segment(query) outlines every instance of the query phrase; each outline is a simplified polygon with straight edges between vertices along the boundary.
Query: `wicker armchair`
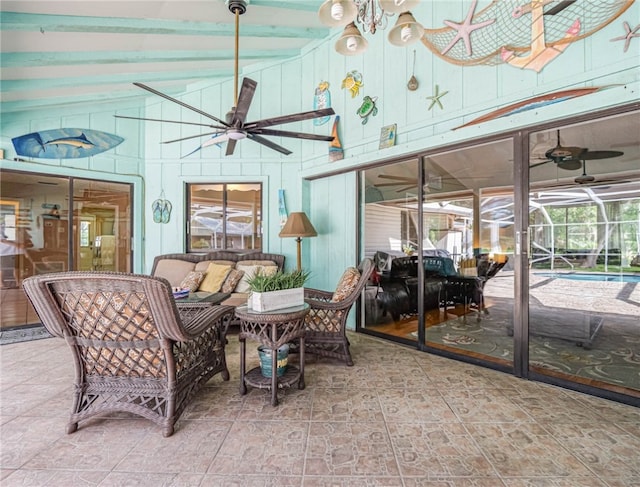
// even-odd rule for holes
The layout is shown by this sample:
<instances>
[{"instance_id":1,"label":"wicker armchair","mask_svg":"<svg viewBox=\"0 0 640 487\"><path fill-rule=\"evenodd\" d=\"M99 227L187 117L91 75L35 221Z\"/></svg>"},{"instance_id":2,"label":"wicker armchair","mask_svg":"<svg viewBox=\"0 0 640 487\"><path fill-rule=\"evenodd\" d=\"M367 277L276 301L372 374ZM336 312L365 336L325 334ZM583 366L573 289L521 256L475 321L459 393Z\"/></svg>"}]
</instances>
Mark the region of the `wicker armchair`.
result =
<instances>
[{"instance_id":1,"label":"wicker armchair","mask_svg":"<svg viewBox=\"0 0 640 487\"><path fill-rule=\"evenodd\" d=\"M346 336L346 319L353 304L359 296L367 283L374 268L374 262L369 258L364 258L357 269L360 275L357 282L349 288L348 294L336 298L345 280L346 272L341 280L335 292L331 292L308 288L305 288L305 302L309 304L311 308L305 319L305 353L307 353L344 360L348 366L352 367L353 363L349 349L350 344Z\"/></svg>"},{"instance_id":2,"label":"wicker armchair","mask_svg":"<svg viewBox=\"0 0 640 487\"><path fill-rule=\"evenodd\" d=\"M23 288L43 324L52 335L65 338L72 351L76 371L73 406L66 433L76 432L79 421L110 412L125 411L145 417L162 426L164 437L173 435L175 423L193 396L214 374L221 373L224 380L230 379L225 357L224 329L233 315L234 308L229 306L213 306L182 323L168 281L148 276L108 272L82 272L78 271L34 276L24 280Z\"/></svg>"}]
</instances>

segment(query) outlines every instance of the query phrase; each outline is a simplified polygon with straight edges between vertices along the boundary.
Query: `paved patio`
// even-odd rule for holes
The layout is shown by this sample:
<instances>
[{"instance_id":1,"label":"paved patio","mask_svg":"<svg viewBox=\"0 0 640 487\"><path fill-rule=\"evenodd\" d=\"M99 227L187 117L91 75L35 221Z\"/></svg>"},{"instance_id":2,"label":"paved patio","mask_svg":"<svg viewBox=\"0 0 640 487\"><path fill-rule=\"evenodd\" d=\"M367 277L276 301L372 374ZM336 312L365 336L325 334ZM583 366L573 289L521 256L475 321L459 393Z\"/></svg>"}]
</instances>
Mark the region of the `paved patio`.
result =
<instances>
[{"instance_id":1,"label":"paved patio","mask_svg":"<svg viewBox=\"0 0 640 487\"><path fill-rule=\"evenodd\" d=\"M237 336L231 335L227 353L232 379L225 383L216 375L183 415L172 438L163 438L159 427L149 421L124 414L86 421L73 435L65 435L73 370L66 344L57 338L0 346L0 483L4 486L346 486L488 486L636 486L640 477L640 409L430 355L363 335L350 334L355 365L351 368L324 360L307 360L306 390L290 389L280 394L281 404L273 409L266 390L251 390L243 397L238 392L239 360ZM248 353L257 365L257 353Z\"/></svg>"}]
</instances>

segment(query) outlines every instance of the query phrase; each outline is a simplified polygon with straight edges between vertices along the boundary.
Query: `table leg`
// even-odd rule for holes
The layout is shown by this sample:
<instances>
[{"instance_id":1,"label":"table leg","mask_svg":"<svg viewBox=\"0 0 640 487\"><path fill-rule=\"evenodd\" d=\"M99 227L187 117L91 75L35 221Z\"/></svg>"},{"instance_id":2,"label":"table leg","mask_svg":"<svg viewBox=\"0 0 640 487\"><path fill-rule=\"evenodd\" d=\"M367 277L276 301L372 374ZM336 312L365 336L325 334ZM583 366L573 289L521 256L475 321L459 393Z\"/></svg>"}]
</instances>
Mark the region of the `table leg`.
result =
<instances>
[{"instance_id":1,"label":"table leg","mask_svg":"<svg viewBox=\"0 0 640 487\"><path fill-rule=\"evenodd\" d=\"M277 348L271 348L272 356L272 371L271 369L272 375L271 387L272 397L272 406L277 406L278 404L277 391L278 387L277 368L277 358L278 352Z\"/></svg>"},{"instance_id":2,"label":"table leg","mask_svg":"<svg viewBox=\"0 0 640 487\"><path fill-rule=\"evenodd\" d=\"M305 359L304 355L305 353L305 340L302 336L299 341L299 347L300 351L299 354L299 361L300 377L298 383L298 389L305 389L304 369Z\"/></svg>"},{"instance_id":3,"label":"table leg","mask_svg":"<svg viewBox=\"0 0 640 487\"><path fill-rule=\"evenodd\" d=\"M244 338L239 338L240 346L240 395L246 395L247 391L245 380L245 362L246 354L246 342Z\"/></svg>"}]
</instances>

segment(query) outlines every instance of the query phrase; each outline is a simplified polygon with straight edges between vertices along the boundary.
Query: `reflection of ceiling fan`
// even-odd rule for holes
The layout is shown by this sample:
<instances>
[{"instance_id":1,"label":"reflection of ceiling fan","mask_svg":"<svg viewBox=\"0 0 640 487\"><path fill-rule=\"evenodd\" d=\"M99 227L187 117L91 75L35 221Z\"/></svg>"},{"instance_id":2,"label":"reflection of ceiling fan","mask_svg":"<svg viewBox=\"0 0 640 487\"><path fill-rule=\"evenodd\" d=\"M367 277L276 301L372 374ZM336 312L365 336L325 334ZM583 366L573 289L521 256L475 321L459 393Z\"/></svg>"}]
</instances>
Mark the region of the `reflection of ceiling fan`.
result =
<instances>
[{"instance_id":1,"label":"reflection of ceiling fan","mask_svg":"<svg viewBox=\"0 0 640 487\"><path fill-rule=\"evenodd\" d=\"M233 154L237 141L242 139L247 138L286 155L292 154L289 150L263 137L263 135L295 138L319 141L333 141L334 137L312 134L270 129L271 126L334 115L333 108L327 108L255 121L251 122L244 122L257 86L257 82L248 78L244 78L239 96L237 92L238 78L239 15L246 13L247 0L227 0L228 9L235 15L235 60L234 93L235 106L228 112L223 120L149 87L141 83L133 83L137 86L182 106L216 122L212 124L132 117L116 115L117 118L121 118L193 125L214 129L214 132L205 133L164 142L171 143L206 136L214 136L202 144L200 148L221 143L227 142L226 155Z\"/></svg>"},{"instance_id":2,"label":"reflection of ceiling fan","mask_svg":"<svg viewBox=\"0 0 640 487\"><path fill-rule=\"evenodd\" d=\"M583 160L590 160L612 158L621 156L624 152L616 151L590 151L586 148L576 147L562 146L560 138L560 130L557 130L557 142L556 146L546 151L545 156L547 159L541 162L531 165L531 169L549 162L553 162L562 169L569 170L573 170L580 169L583 165Z\"/></svg>"},{"instance_id":3,"label":"reflection of ceiling fan","mask_svg":"<svg viewBox=\"0 0 640 487\"><path fill-rule=\"evenodd\" d=\"M378 178L392 181L390 182L380 183L372 185L378 188L383 187L402 186L395 190L396 192L401 193L413 188L417 188L417 176L410 177L379 174ZM472 180L477 180L492 179L487 177L461 177L457 178L453 176L445 177L438 175L430 174L426 176L425 187L429 189L441 190L444 182L454 183L469 179Z\"/></svg>"}]
</instances>

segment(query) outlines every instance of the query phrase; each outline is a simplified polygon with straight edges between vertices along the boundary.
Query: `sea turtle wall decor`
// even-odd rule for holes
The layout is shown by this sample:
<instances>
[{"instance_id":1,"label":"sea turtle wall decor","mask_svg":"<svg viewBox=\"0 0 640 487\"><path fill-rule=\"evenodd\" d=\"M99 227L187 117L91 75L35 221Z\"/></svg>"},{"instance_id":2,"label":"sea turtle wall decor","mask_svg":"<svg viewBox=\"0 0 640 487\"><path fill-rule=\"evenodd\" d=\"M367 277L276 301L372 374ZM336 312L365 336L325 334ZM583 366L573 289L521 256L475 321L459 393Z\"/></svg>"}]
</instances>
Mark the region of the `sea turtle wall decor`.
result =
<instances>
[{"instance_id":1,"label":"sea turtle wall decor","mask_svg":"<svg viewBox=\"0 0 640 487\"><path fill-rule=\"evenodd\" d=\"M369 115L376 116L378 112L378 107L377 109L376 104L378 97L376 96L372 97L368 96L364 96L361 106L358 108L357 113L362 119L362 124L367 124Z\"/></svg>"},{"instance_id":2,"label":"sea turtle wall decor","mask_svg":"<svg viewBox=\"0 0 640 487\"><path fill-rule=\"evenodd\" d=\"M341 87L350 91L351 93L351 97L354 98L359 94L359 89L363 86L362 75L359 71L355 70L348 72L344 79L343 79Z\"/></svg>"}]
</instances>

